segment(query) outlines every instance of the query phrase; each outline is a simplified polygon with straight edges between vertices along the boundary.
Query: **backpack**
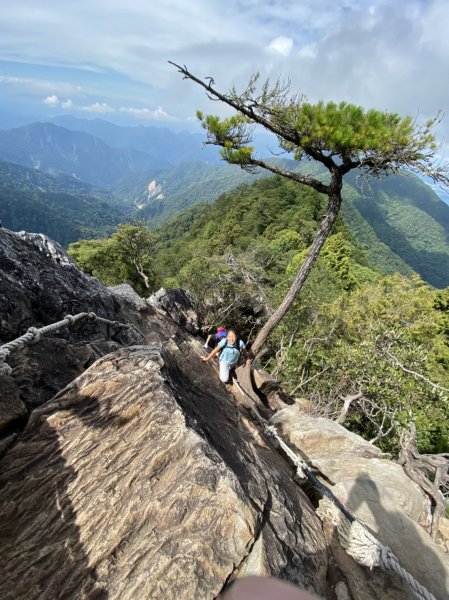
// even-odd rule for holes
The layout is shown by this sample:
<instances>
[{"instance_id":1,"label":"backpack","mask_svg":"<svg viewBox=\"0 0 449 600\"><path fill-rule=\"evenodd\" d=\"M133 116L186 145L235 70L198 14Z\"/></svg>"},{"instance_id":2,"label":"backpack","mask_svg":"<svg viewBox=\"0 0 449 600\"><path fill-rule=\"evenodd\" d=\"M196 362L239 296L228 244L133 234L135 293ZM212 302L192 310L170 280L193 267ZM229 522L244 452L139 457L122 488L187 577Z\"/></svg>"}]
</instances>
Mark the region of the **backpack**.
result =
<instances>
[{"instance_id":1,"label":"backpack","mask_svg":"<svg viewBox=\"0 0 449 600\"><path fill-rule=\"evenodd\" d=\"M237 337L235 342L234 344L230 344L226 338L226 344L222 347L221 352L222 352L227 348L231 348L236 351L238 352L238 357L236 361L233 361L235 367L236 366L237 366L240 361L241 351L240 346L240 342L242 341L240 337Z\"/></svg>"}]
</instances>

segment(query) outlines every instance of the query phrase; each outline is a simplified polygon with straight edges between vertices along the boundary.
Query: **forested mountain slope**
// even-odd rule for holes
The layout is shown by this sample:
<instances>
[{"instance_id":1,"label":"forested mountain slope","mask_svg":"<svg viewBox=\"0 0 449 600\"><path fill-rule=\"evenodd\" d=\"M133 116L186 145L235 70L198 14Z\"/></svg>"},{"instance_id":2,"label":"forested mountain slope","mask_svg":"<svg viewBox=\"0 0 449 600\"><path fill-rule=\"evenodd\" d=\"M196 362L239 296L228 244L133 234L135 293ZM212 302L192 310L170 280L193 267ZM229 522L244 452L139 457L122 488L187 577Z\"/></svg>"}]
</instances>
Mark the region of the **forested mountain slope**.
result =
<instances>
[{"instance_id":1,"label":"forested mountain slope","mask_svg":"<svg viewBox=\"0 0 449 600\"><path fill-rule=\"evenodd\" d=\"M397 271L407 274L403 267L404 263L437 288L449 285L449 208L430 187L414 176L406 176L391 176L381 181L372 178L361 187L352 175L349 179L345 190L344 217L355 239L365 247L370 263L388 274ZM385 245L391 252L384 253Z\"/></svg>"},{"instance_id":2,"label":"forested mountain slope","mask_svg":"<svg viewBox=\"0 0 449 600\"><path fill-rule=\"evenodd\" d=\"M391 176L380 181L372 178L368 180L352 175L347 178L344 188L343 216L357 244L364 248L370 263L384 273L400 273L406 275L416 272L432 285L442 287L449 285L449 208L430 187L413 175ZM137 206L136 217L155 227L174 215L197 203L212 203L223 193L231 191L241 184L250 183L272 175L266 171L250 174L233 165L219 166L201 163L180 164L172 169L133 176L121 181L114 191L122 199ZM309 171L309 165L296 163L296 171ZM290 169L294 166L293 161L276 159L277 164L287 164Z\"/></svg>"},{"instance_id":3,"label":"forested mountain slope","mask_svg":"<svg viewBox=\"0 0 449 600\"><path fill-rule=\"evenodd\" d=\"M244 183L251 183L261 178L265 178L271 175L268 171L260 171L254 174L247 173L237 166L225 164L219 165L197 161L179 164L164 170L152 170L130 175L118 182L113 189L114 194L125 202L138 207L136 216L145 221L152 227L159 225L171 217L194 205L201 203L210 203L217 199L220 195L231 190Z\"/></svg>"},{"instance_id":4,"label":"forested mountain slope","mask_svg":"<svg viewBox=\"0 0 449 600\"><path fill-rule=\"evenodd\" d=\"M89 238L110 234L117 224L126 220L127 216L125 211L110 194L105 191L66 175L53 176L31 169L14 164L0 161L0 219L5 227L12 230L24 230L44 233L62 244L67 244L82 238Z\"/></svg>"},{"instance_id":5,"label":"forested mountain slope","mask_svg":"<svg viewBox=\"0 0 449 600\"><path fill-rule=\"evenodd\" d=\"M432 290L416 275L408 278L397 275L387 277L369 263L366 253L340 216L324 246L302 293L270 339L264 361L277 374L292 393L311 400L316 410L322 409L326 415L339 415L343 397L355 395L361 388L367 397L353 406L347 420L352 429L370 439L378 439L385 450L397 452L401 427L413 414L417 427L420 447L428 451L447 451L447 402L441 390L448 388L449 354L448 333L449 305L448 290ZM161 286L167 289L181 286L189 290L205 322L212 328L224 323L236 327L245 339L252 338L273 309L281 303L307 253L325 209L326 198L315 191L280 177L273 177L239 187L223 195L214 204L194 206L151 233L143 226L123 226L112 238L81 241L71 245L69 251L83 270L110 285L127 282L144 296ZM145 289L141 274L135 269L136 259L145 269L150 285ZM365 233L369 227L351 203ZM414 379L412 372L420 373L425 379ZM137 255L130 255L130 247L136 248Z\"/></svg>"}]
</instances>

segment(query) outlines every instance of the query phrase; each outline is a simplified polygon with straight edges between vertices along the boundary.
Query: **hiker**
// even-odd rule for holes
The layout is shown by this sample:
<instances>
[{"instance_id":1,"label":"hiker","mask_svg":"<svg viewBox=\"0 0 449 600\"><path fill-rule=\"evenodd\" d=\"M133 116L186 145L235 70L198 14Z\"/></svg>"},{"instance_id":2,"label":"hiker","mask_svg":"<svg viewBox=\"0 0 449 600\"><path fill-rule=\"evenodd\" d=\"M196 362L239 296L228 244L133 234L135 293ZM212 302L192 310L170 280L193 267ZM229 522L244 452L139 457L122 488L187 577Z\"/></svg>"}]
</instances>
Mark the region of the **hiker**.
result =
<instances>
[{"instance_id":1,"label":"hiker","mask_svg":"<svg viewBox=\"0 0 449 600\"><path fill-rule=\"evenodd\" d=\"M204 348L208 348L210 344L210 347L215 348L219 342L227 336L227 332L226 328L222 327L217 327L217 333L213 334L211 334L208 336L204 345Z\"/></svg>"},{"instance_id":2,"label":"hiker","mask_svg":"<svg viewBox=\"0 0 449 600\"><path fill-rule=\"evenodd\" d=\"M248 354L245 348L245 344L238 336L234 330L229 330L227 333L227 337L221 340L216 347L207 357L201 356L200 359L206 362L212 359L220 353L219 362L219 374L220 380L224 383L228 383L231 370L239 365L242 353L246 359L249 359Z\"/></svg>"}]
</instances>

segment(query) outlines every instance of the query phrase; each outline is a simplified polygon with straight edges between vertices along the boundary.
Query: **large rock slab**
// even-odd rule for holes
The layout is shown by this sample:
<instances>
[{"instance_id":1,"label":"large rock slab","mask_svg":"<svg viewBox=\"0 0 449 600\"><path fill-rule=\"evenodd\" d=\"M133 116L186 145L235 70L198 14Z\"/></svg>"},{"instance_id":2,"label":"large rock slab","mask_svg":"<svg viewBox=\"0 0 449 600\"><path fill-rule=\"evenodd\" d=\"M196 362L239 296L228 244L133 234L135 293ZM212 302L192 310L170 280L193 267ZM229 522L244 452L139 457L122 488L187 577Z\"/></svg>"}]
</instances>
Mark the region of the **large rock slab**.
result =
<instances>
[{"instance_id":1,"label":"large rock slab","mask_svg":"<svg viewBox=\"0 0 449 600\"><path fill-rule=\"evenodd\" d=\"M389 460L382 459L380 450L372 444L338 424L325 418L311 416L302 412L296 405L280 410L272 419L287 440L297 447L326 478L333 484L357 478L361 473L369 474L383 489L387 490L398 506L412 518L418 521L424 519L427 514L427 503L426 498L418 486L408 478L400 465Z\"/></svg>"},{"instance_id":2,"label":"large rock slab","mask_svg":"<svg viewBox=\"0 0 449 600\"><path fill-rule=\"evenodd\" d=\"M335 422L302 413L296 405L280 410L271 420L283 435L333 485L333 492L372 532L383 544L391 548L398 557L402 566L439 599L449 599L449 560L418 522L425 522L428 509L428 500L418 486L408 478L401 466L391 461L380 458L380 450ZM355 563L340 546L335 528L331 523L327 522L324 527L326 537L340 570L344 573L352 596L358 600L368 600L375 597L384 600L398 600L411 597L410 588L396 576L386 574L377 570L371 572Z\"/></svg>"},{"instance_id":3,"label":"large rock slab","mask_svg":"<svg viewBox=\"0 0 449 600\"><path fill-rule=\"evenodd\" d=\"M196 346L175 338L164 350L156 346L140 346L121 350L101 358L49 402L34 411L23 434L0 461L0 595L3 599L106 598L214 599L239 572L263 573L287 579L319 594L327 595L327 552L321 526L308 499L292 480L289 466L245 425L245 419L223 387L211 381L209 366L192 359ZM184 368L193 362L192 372Z\"/></svg>"},{"instance_id":4,"label":"large rock slab","mask_svg":"<svg viewBox=\"0 0 449 600\"><path fill-rule=\"evenodd\" d=\"M61 320L68 314L91 312L114 322L127 323L133 327L127 328L96 322L85 322L70 329L65 327L33 344L11 353L6 362L13 368L11 377L2 376L0 387L0 436L22 422L31 410L48 400L101 356L122 347L138 343L161 343L180 329L169 319L163 318L155 308L149 305L127 286L119 286L112 292L97 280L83 273L71 263L59 245L38 234L13 233L0 227L0 345L24 334L29 327L41 327Z\"/></svg>"}]
</instances>

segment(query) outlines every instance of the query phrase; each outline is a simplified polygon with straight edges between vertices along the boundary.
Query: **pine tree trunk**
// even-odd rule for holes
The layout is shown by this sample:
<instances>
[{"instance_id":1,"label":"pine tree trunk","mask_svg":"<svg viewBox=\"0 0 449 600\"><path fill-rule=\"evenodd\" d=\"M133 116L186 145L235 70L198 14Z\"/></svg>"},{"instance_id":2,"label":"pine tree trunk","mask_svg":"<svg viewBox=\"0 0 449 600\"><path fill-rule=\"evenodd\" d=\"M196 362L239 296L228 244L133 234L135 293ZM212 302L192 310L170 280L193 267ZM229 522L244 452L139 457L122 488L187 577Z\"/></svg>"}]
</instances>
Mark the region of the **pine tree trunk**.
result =
<instances>
[{"instance_id":1,"label":"pine tree trunk","mask_svg":"<svg viewBox=\"0 0 449 600\"><path fill-rule=\"evenodd\" d=\"M341 195L341 181L335 185L334 189L329 195L329 200L327 208L318 231L309 249L307 256L298 273L288 293L280 305L265 324L257 336L251 348L253 355L257 356L272 331L279 323L288 311L293 302L300 292L327 238L338 215L342 200Z\"/></svg>"}]
</instances>

